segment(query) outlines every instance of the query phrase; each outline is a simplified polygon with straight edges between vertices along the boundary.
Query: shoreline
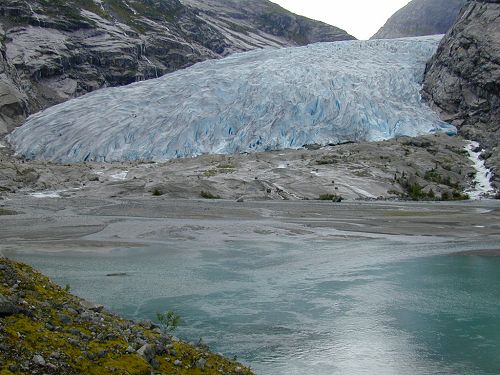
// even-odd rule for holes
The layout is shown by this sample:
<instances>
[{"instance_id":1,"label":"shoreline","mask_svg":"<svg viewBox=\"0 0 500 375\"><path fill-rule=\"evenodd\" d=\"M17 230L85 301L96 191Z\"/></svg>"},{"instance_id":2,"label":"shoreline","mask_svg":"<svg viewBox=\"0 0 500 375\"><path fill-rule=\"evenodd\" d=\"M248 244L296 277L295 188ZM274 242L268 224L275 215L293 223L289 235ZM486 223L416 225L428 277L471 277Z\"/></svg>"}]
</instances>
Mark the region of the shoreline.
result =
<instances>
[{"instance_id":1,"label":"shoreline","mask_svg":"<svg viewBox=\"0 0 500 375\"><path fill-rule=\"evenodd\" d=\"M333 241L337 239L372 239L383 238L395 241L409 241L426 242L433 237L435 241L451 240L460 241L475 238L500 238L500 200L452 202L424 202L348 201L341 203L314 201L273 201L237 202L226 200L207 201L203 200L181 200L147 197L104 199L78 197L61 199L53 198L28 198L24 196L16 196L4 202L3 210L13 211L19 214L0 216L2 241L0 252L19 251L75 251L87 253L104 253L119 249L147 248L181 241L187 244L209 242L215 244L234 240L263 241L276 240L283 243L302 241Z\"/></svg>"}]
</instances>

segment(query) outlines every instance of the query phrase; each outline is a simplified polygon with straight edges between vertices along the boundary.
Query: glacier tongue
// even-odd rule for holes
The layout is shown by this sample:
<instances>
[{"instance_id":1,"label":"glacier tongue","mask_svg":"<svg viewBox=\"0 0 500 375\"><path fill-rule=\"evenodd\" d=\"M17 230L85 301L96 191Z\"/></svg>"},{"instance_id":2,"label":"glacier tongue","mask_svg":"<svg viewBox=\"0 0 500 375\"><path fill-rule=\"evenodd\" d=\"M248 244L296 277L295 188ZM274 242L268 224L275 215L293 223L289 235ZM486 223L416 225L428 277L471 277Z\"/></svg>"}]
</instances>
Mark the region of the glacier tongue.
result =
<instances>
[{"instance_id":1,"label":"glacier tongue","mask_svg":"<svg viewBox=\"0 0 500 375\"><path fill-rule=\"evenodd\" d=\"M72 162L82 161L157 160L194 156L206 153L233 153L295 148L308 144L324 144L366 140L381 140L403 135L414 136L431 132L456 132L454 127L442 122L432 110L422 102L419 93L426 62L435 51L441 36L404 39L321 43L304 47L257 51L234 55L222 60L207 61L163 77L118 88L103 89L53 107L30 117L24 125L13 132L9 138L17 153L28 158Z\"/></svg>"}]
</instances>

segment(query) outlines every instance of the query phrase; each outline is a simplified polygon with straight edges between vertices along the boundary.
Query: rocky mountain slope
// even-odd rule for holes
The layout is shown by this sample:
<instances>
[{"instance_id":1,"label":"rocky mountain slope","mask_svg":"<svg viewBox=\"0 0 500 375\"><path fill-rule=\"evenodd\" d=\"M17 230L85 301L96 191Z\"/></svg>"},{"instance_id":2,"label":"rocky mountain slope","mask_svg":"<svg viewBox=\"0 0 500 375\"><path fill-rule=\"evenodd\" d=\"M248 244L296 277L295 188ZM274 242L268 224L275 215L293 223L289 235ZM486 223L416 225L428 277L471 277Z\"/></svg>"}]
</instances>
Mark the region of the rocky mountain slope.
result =
<instances>
[{"instance_id":1,"label":"rocky mountain slope","mask_svg":"<svg viewBox=\"0 0 500 375\"><path fill-rule=\"evenodd\" d=\"M117 86L156 77L207 59L214 59L236 52L259 48L301 45L316 41L354 39L338 28L297 16L265 0L249 1L242 7L231 1L222 2L192 1L182 3L177 0L50 0L2 0L0 8L0 135L9 132L30 114L52 105L106 86Z\"/></svg>"},{"instance_id":2,"label":"rocky mountain slope","mask_svg":"<svg viewBox=\"0 0 500 375\"><path fill-rule=\"evenodd\" d=\"M209 352L206 346L201 345L195 346L181 342L164 332L157 326L147 321L140 324L125 320L104 310L102 306L81 300L50 282L50 280L26 265L0 257L0 374L93 374L98 375L113 374L134 375L165 374L253 374L248 368Z\"/></svg>"},{"instance_id":3,"label":"rocky mountain slope","mask_svg":"<svg viewBox=\"0 0 500 375\"><path fill-rule=\"evenodd\" d=\"M423 92L424 96L440 114L443 119L456 125L463 136L467 138L479 141L486 150L484 154L487 165L491 167L495 173L497 186L500 181L500 154L499 150L500 132L500 2L496 0L471 1L463 10L457 22L441 42L437 52L427 66Z\"/></svg>"},{"instance_id":4,"label":"rocky mountain slope","mask_svg":"<svg viewBox=\"0 0 500 375\"><path fill-rule=\"evenodd\" d=\"M371 39L384 39L415 36L442 34L446 33L453 24L461 9L467 0L412 0L411 2L391 16L385 24Z\"/></svg>"},{"instance_id":5,"label":"rocky mountain slope","mask_svg":"<svg viewBox=\"0 0 500 375\"><path fill-rule=\"evenodd\" d=\"M267 45L279 44L288 46L297 45L305 45L310 43L354 39L353 37L346 35L345 31L324 23L294 14L267 0L181 0L182 3L187 5L194 9L200 18L221 32L226 38L227 44L239 46L240 51Z\"/></svg>"}]
</instances>

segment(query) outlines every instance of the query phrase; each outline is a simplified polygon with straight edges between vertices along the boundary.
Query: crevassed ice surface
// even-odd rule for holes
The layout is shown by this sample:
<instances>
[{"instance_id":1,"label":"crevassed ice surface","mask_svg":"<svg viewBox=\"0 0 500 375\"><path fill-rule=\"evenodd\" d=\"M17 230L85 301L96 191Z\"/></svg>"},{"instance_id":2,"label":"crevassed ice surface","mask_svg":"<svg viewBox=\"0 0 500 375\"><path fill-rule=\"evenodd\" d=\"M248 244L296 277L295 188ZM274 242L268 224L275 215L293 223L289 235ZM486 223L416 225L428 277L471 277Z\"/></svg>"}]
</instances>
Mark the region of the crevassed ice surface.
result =
<instances>
[{"instance_id":1,"label":"crevassed ice surface","mask_svg":"<svg viewBox=\"0 0 500 375\"><path fill-rule=\"evenodd\" d=\"M367 140L381 140L401 136L415 136L432 132L455 132L456 128L439 120L438 116L421 100L420 91L425 65L436 49L441 36L403 39L320 43L304 47L257 51L234 55L222 60L207 61L157 79L136 83L125 87L103 89L53 107L30 117L25 125L15 131L9 138L17 153L29 158L72 162L88 160L101 161L134 160L164 160L179 157L188 157L208 153L232 153L297 148L307 144L325 144Z\"/></svg>"}]
</instances>

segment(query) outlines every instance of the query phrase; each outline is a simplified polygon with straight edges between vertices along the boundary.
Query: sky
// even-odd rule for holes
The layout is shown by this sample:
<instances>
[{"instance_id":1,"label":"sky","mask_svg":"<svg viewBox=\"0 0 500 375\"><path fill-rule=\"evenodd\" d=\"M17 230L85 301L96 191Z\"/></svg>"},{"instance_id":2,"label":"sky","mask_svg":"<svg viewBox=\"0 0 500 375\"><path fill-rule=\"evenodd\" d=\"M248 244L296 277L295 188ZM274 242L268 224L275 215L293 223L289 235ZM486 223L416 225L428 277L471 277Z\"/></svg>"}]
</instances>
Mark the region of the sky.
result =
<instances>
[{"instance_id":1,"label":"sky","mask_svg":"<svg viewBox=\"0 0 500 375\"><path fill-rule=\"evenodd\" d=\"M359 39L368 39L382 27L389 17L401 8L407 4L411 0L270 0L293 12L313 19L320 20L329 24L342 28L352 35Z\"/></svg>"}]
</instances>

